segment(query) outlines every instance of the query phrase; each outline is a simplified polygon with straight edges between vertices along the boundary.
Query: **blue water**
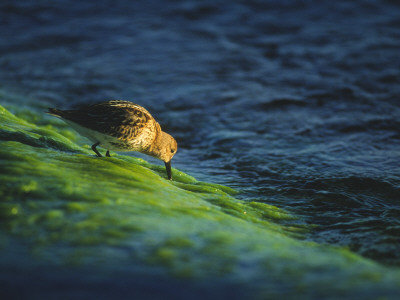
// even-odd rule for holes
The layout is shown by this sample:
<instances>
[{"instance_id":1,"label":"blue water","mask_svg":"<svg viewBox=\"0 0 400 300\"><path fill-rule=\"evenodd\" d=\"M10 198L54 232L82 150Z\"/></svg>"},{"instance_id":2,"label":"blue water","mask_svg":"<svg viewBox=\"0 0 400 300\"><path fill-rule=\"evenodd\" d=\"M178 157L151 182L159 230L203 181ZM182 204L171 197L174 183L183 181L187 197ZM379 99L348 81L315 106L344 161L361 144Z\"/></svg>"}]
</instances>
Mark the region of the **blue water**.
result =
<instances>
[{"instance_id":1,"label":"blue water","mask_svg":"<svg viewBox=\"0 0 400 300\"><path fill-rule=\"evenodd\" d=\"M174 166L202 180L224 184L239 189L243 199L269 203L288 210L300 217L300 222L318 225L306 238L317 242L345 246L362 255L383 264L400 266L400 29L400 4L396 1L236 1L232 2L204 1L138 1L1 1L0 9L0 87L62 108L112 99L130 100L147 108L167 131L177 138L179 150L173 161Z\"/></svg>"}]
</instances>

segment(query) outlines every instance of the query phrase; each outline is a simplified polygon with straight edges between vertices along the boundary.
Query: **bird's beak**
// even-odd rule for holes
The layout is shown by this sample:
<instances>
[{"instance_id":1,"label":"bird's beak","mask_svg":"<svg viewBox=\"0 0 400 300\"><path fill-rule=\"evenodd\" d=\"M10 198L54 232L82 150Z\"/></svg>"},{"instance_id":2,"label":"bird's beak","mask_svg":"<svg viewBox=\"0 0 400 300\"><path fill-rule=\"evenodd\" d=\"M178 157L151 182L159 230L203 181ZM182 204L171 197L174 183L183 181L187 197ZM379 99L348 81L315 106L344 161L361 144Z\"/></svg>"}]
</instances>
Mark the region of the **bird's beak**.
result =
<instances>
[{"instance_id":1,"label":"bird's beak","mask_svg":"<svg viewBox=\"0 0 400 300\"><path fill-rule=\"evenodd\" d=\"M164 162L165 164L167 175L168 179L171 180L172 180L171 164L171 161L167 162Z\"/></svg>"}]
</instances>

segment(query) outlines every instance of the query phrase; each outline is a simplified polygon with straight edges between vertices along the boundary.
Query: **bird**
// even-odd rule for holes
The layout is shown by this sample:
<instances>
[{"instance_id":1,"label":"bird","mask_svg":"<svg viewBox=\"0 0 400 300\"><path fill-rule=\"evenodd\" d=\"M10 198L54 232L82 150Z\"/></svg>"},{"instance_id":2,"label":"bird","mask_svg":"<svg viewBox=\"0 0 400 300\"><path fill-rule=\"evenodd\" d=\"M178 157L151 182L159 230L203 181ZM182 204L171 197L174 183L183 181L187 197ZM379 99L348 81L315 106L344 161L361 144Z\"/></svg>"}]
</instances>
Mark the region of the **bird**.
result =
<instances>
[{"instance_id":1,"label":"bird","mask_svg":"<svg viewBox=\"0 0 400 300\"><path fill-rule=\"evenodd\" d=\"M103 157L96 147L99 146L107 150L106 156L110 157L110 150L117 151L137 151L161 160L164 162L168 179L172 181L171 160L177 151L177 142L172 136L162 130L159 124L145 108L129 101L121 100L112 100L108 101L84 106L79 109L71 110L62 110L55 108L48 108L47 113L63 120L81 135L93 142L92 149L98 157Z\"/></svg>"}]
</instances>

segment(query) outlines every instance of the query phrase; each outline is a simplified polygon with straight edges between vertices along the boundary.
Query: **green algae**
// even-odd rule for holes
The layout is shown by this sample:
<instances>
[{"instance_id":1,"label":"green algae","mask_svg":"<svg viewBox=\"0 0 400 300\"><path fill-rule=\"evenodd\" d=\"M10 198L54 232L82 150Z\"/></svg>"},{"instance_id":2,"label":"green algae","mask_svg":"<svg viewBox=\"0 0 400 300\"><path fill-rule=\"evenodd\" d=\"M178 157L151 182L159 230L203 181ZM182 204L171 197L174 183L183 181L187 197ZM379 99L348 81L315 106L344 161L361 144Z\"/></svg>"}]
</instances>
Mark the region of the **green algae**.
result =
<instances>
[{"instance_id":1,"label":"green algae","mask_svg":"<svg viewBox=\"0 0 400 300\"><path fill-rule=\"evenodd\" d=\"M379 291L397 291L400 284L400 271L383 267L341 248L330 247L296 239L310 227L293 223L297 218L286 211L264 203L240 201L232 196L237 193L228 187L198 181L189 175L174 169L174 182L166 180L164 166L150 164L143 159L115 154L110 158L95 158L88 146L80 146L74 142L82 140L76 134L44 115L39 125L30 123L39 119L35 114L19 113L18 117L0 106L0 197L0 227L3 247L8 247L3 235L21 239L38 259L45 260L50 251L57 264L76 265L90 264L97 256L100 261L112 258L114 263L129 264L131 257L149 265L156 265L181 278L206 278L223 277L230 278L241 284L251 281L262 293L277 293L280 285L270 287L273 282L283 282L295 291L305 291L311 288L321 295L328 289L359 293L367 285ZM261 282L269 282L268 291L264 291ZM118 259L110 253L119 252Z\"/></svg>"},{"instance_id":2,"label":"green algae","mask_svg":"<svg viewBox=\"0 0 400 300\"><path fill-rule=\"evenodd\" d=\"M4 107L0 106L0 139L4 141L12 141L16 140L27 145L34 147L51 148L63 151L69 151L71 152L82 151L80 147L70 141L70 140L53 130L45 128L41 128L35 125L29 123L24 120L19 118L7 111Z\"/></svg>"}]
</instances>

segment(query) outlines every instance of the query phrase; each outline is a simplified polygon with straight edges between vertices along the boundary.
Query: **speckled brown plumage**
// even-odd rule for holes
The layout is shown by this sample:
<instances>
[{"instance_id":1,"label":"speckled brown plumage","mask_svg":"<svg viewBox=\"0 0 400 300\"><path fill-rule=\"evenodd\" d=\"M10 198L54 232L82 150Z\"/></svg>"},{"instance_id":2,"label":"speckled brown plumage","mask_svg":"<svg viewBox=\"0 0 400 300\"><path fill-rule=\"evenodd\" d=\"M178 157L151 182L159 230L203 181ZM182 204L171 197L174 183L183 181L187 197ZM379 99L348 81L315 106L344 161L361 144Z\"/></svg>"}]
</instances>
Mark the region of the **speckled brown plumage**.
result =
<instances>
[{"instance_id":1,"label":"speckled brown plumage","mask_svg":"<svg viewBox=\"0 0 400 300\"><path fill-rule=\"evenodd\" d=\"M48 113L61 118L68 123L77 131L82 135L88 138L94 143L92 147L93 151L99 156L101 155L96 148L98 146L107 149L107 156L109 156L109 150L122 151L136 151L153 156L164 161L167 169L168 178L171 179L170 162L177 149L177 144L174 138L168 134L162 131L160 126L146 109L129 101L115 100L83 107L77 110L61 110L50 107Z\"/></svg>"}]
</instances>

